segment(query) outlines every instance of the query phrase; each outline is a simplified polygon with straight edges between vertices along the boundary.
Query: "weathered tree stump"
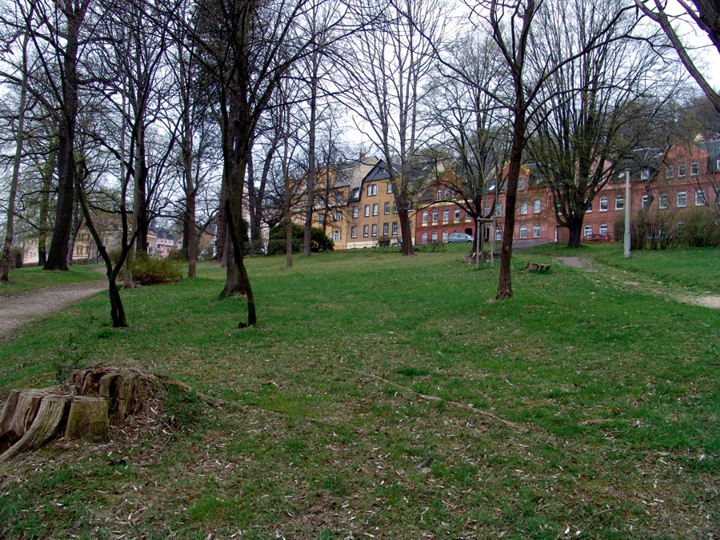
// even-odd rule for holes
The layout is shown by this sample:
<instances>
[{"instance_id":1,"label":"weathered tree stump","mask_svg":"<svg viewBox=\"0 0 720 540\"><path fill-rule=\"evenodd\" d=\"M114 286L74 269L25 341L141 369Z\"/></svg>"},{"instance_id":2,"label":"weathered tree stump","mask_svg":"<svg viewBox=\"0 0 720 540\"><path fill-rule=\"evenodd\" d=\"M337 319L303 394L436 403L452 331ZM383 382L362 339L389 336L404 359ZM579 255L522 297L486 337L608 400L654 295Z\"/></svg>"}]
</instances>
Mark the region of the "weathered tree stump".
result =
<instances>
[{"instance_id":1,"label":"weathered tree stump","mask_svg":"<svg viewBox=\"0 0 720 540\"><path fill-rule=\"evenodd\" d=\"M110 419L121 421L140 412L144 402L156 394L158 390L166 388L166 383L162 382L152 374L132 369L121 369L111 366L96 366L73 372L65 386L41 389L12 390L4 406L0 418L0 462L10 459L21 453L35 448L60 435L69 440L77 439L95 443L103 443L109 440Z\"/></svg>"},{"instance_id":2,"label":"weathered tree stump","mask_svg":"<svg viewBox=\"0 0 720 540\"><path fill-rule=\"evenodd\" d=\"M0 462L6 461L25 451L38 447L56 436L65 415L68 403L68 396L54 395L47 395L42 398L39 407L30 427L25 431L20 439L9 447L0 457ZM17 408L16 413L27 419L27 409ZM17 399L19 405L22 399ZM31 403L32 399L24 402Z\"/></svg>"},{"instance_id":3,"label":"weathered tree stump","mask_svg":"<svg viewBox=\"0 0 720 540\"><path fill-rule=\"evenodd\" d=\"M79 396L74 398L70 406L65 433L65 438L68 440L78 439L93 443L106 443L109 439L109 431L110 425L108 412L109 408L107 400L100 397L91 397Z\"/></svg>"}]
</instances>

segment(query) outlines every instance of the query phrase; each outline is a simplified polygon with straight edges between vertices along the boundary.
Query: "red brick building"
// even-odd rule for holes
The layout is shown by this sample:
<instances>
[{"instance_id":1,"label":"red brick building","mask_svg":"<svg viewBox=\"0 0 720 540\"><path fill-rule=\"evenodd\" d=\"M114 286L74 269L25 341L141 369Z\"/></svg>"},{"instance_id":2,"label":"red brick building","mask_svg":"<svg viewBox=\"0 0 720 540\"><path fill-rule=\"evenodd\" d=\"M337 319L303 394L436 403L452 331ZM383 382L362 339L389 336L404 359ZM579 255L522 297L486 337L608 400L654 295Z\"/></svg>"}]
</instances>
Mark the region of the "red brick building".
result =
<instances>
[{"instance_id":1,"label":"red brick building","mask_svg":"<svg viewBox=\"0 0 720 540\"><path fill-rule=\"evenodd\" d=\"M631 192L630 208L633 215L637 214L643 207L647 207L648 215L670 231L682 223L689 210L702 208L720 210L718 195L720 188L720 139L682 146L673 146L669 150L649 149L638 151L637 158L623 163L623 169L630 170ZM551 242L567 242L569 231L557 224L552 195L544 180L534 174L532 164L522 168L519 180L514 237L515 241L544 243ZM419 196L415 228L415 243L419 245L444 242L452 232L463 232L474 235L475 225L472 216L466 211L464 202L450 183L440 181ZM625 170L609 180L588 207L584 220L583 235L606 233L619 241L617 224L624 222L625 206ZM495 218L494 222L485 226L484 236L487 241L494 234L497 241L501 239L505 213L505 198L502 186L496 200L495 185L491 183L483 197L483 215Z\"/></svg>"}]
</instances>

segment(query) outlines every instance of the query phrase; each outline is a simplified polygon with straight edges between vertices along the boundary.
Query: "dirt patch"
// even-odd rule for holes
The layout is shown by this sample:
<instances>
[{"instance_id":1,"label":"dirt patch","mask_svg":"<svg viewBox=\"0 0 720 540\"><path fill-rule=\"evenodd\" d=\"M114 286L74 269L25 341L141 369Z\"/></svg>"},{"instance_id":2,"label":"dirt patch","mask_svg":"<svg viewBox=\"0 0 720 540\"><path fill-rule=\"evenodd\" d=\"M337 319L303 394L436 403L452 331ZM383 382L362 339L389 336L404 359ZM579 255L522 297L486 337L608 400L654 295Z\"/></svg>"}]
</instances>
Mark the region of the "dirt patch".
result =
<instances>
[{"instance_id":1,"label":"dirt patch","mask_svg":"<svg viewBox=\"0 0 720 540\"><path fill-rule=\"evenodd\" d=\"M720 295L699 295L686 290L678 293L678 288L655 280L649 277L632 274L633 281L628 279L628 273L609 266L601 265L601 268L593 267L591 260L576 257L556 257L555 262L565 266L581 269L588 273L592 273L598 278L603 278L615 284L620 284L631 289L689 304L697 305L713 309L720 309Z\"/></svg>"},{"instance_id":2,"label":"dirt patch","mask_svg":"<svg viewBox=\"0 0 720 540\"><path fill-rule=\"evenodd\" d=\"M18 296L0 298L0 340L5 339L11 334L25 325L33 321L56 312L72 304L89 297L107 288L107 282L100 280L88 282L76 283L57 287L42 289Z\"/></svg>"},{"instance_id":3,"label":"dirt patch","mask_svg":"<svg viewBox=\"0 0 720 540\"><path fill-rule=\"evenodd\" d=\"M554 260L562 265L571 267L576 268L585 268L591 265L590 261L577 257L559 257Z\"/></svg>"}]
</instances>

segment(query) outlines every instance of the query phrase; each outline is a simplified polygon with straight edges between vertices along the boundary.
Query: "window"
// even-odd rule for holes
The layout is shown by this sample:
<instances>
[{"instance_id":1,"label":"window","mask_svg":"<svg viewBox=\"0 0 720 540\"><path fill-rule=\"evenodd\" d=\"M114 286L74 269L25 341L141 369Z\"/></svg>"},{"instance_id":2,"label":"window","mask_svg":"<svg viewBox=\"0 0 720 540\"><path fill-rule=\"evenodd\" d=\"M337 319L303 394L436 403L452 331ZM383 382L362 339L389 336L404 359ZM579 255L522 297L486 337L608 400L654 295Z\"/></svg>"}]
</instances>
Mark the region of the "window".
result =
<instances>
[{"instance_id":1,"label":"window","mask_svg":"<svg viewBox=\"0 0 720 540\"><path fill-rule=\"evenodd\" d=\"M687 201L686 192L678 192L677 197L677 206L678 208L682 208L686 207Z\"/></svg>"},{"instance_id":2,"label":"window","mask_svg":"<svg viewBox=\"0 0 720 540\"><path fill-rule=\"evenodd\" d=\"M373 216L377 216L378 214L379 207L378 203L374 203L373 206Z\"/></svg>"},{"instance_id":3,"label":"window","mask_svg":"<svg viewBox=\"0 0 720 540\"><path fill-rule=\"evenodd\" d=\"M592 233L592 225L585 225L584 228L584 233L583 231L584 236L590 236Z\"/></svg>"},{"instance_id":4,"label":"window","mask_svg":"<svg viewBox=\"0 0 720 540\"><path fill-rule=\"evenodd\" d=\"M520 178L519 180L518 189L520 190L524 190L526 185L526 183L525 178Z\"/></svg>"},{"instance_id":5,"label":"window","mask_svg":"<svg viewBox=\"0 0 720 540\"><path fill-rule=\"evenodd\" d=\"M586 208L586 213L592 213L592 202L589 202Z\"/></svg>"},{"instance_id":6,"label":"window","mask_svg":"<svg viewBox=\"0 0 720 540\"><path fill-rule=\"evenodd\" d=\"M422 222L423 224L427 224L429 215L428 211L423 211L422 216Z\"/></svg>"},{"instance_id":7,"label":"window","mask_svg":"<svg viewBox=\"0 0 720 540\"><path fill-rule=\"evenodd\" d=\"M454 210L454 220L458 221L459 219L460 221L460 209L455 208L457 209Z\"/></svg>"},{"instance_id":8,"label":"window","mask_svg":"<svg viewBox=\"0 0 720 540\"><path fill-rule=\"evenodd\" d=\"M697 190L695 194L695 205L698 206L702 206L706 204L706 200L704 191L702 190Z\"/></svg>"},{"instance_id":9,"label":"window","mask_svg":"<svg viewBox=\"0 0 720 540\"><path fill-rule=\"evenodd\" d=\"M393 203L393 213L396 214L398 213L397 206L397 204L395 203Z\"/></svg>"},{"instance_id":10,"label":"window","mask_svg":"<svg viewBox=\"0 0 720 540\"><path fill-rule=\"evenodd\" d=\"M488 204L486 203L484 206L483 216L485 217L489 217L490 209Z\"/></svg>"},{"instance_id":11,"label":"window","mask_svg":"<svg viewBox=\"0 0 720 540\"><path fill-rule=\"evenodd\" d=\"M436 201L440 201L442 199L442 195L443 193L442 189L438 189L437 192L436 197Z\"/></svg>"},{"instance_id":12,"label":"window","mask_svg":"<svg viewBox=\"0 0 720 540\"><path fill-rule=\"evenodd\" d=\"M716 162L716 171L720 171L720 160L719 158Z\"/></svg>"},{"instance_id":13,"label":"window","mask_svg":"<svg viewBox=\"0 0 720 540\"><path fill-rule=\"evenodd\" d=\"M443 210L443 220L444 222L448 222L449 220L449 208L448 210L447 208Z\"/></svg>"},{"instance_id":14,"label":"window","mask_svg":"<svg viewBox=\"0 0 720 540\"><path fill-rule=\"evenodd\" d=\"M642 180L646 180L650 178L650 171L647 169L642 169L640 173L640 179Z\"/></svg>"},{"instance_id":15,"label":"window","mask_svg":"<svg viewBox=\"0 0 720 540\"><path fill-rule=\"evenodd\" d=\"M431 237L432 243L437 243L438 235L439 234L435 231L433 231Z\"/></svg>"},{"instance_id":16,"label":"window","mask_svg":"<svg viewBox=\"0 0 720 540\"><path fill-rule=\"evenodd\" d=\"M527 227L526 225L522 225L519 229L519 233L520 239L524 239L527 238Z\"/></svg>"},{"instance_id":17,"label":"window","mask_svg":"<svg viewBox=\"0 0 720 540\"><path fill-rule=\"evenodd\" d=\"M685 177L686 175L686 164L684 163L680 163L682 164L678 164L678 177Z\"/></svg>"},{"instance_id":18,"label":"window","mask_svg":"<svg viewBox=\"0 0 720 540\"><path fill-rule=\"evenodd\" d=\"M533 238L539 238L540 236L541 229L539 224L534 224L533 227Z\"/></svg>"},{"instance_id":19,"label":"window","mask_svg":"<svg viewBox=\"0 0 720 540\"><path fill-rule=\"evenodd\" d=\"M623 210L624 208L624 196L622 195L616 195L615 198L615 210Z\"/></svg>"},{"instance_id":20,"label":"window","mask_svg":"<svg viewBox=\"0 0 720 540\"><path fill-rule=\"evenodd\" d=\"M331 237L334 242L338 242L341 241L342 237L342 235L341 231L332 231L331 236Z\"/></svg>"},{"instance_id":21,"label":"window","mask_svg":"<svg viewBox=\"0 0 720 540\"><path fill-rule=\"evenodd\" d=\"M533 212L536 213L540 213L541 211L541 201L539 200L535 200L533 204Z\"/></svg>"},{"instance_id":22,"label":"window","mask_svg":"<svg viewBox=\"0 0 720 540\"><path fill-rule=\"evenodd\" d=\"M369 184L367 187L367 196L373 196L377 195L377 184Z\"/></svg>"},{"instance_id":23,"label":"window","mask_svg":"<svg viewBox=\"0 0 720 540\"><path fill-rule=\"evenodd\" d=\"M495 211L495 215L498 216L502 216L502 204L498 203L496 206Z\"/></svg>"},{"instance_id":24,"label":"window","mask_svg":"<svg viewBox=\"0 0 720 540\"><path fill-rule=\"evenodd\" d=\"M357 206L353 206L352 209L352 218L358 218L359 216L359 207Z\"/></svg>"},{"instance_id":25,"label":"window","mask_svg":"<svg viewBox=\"0 0 720 540\"><path fill-rule=\"evenodd\" d=\"M398 224L397 222L393 222L392 225L392 235L397 235L398 233Z\"/></svg>"},{"instance_id":26,"label":"window","mask_svg":"<svg viewBox=\"0 0 720 540\"><path fill-rule=\"evenodd\" d=\"M387 185L387 192L388 194L392 194L393 192L393 188L392 184L388 182Z\"/></svg>"},{"instance_id":27,"label":"window","mask_svg":"<svg viewBox=\"0 0 720 540\"><path fill-rule=\"evenodd\" d=\"M390 214L390 202L385 202L384 205L384 214L386 215Z\"/></svg>"},{"instance_id":28,"label":"window","mask_svg":"<svg viewBox=\"0 0 720 540\"><path fill-rule=\"evenodd\" d=\"M369 217L370 215L370 207L369 205L365 205L364 210L364 215L365 217Z\"/></svg>"},{"instance_id":29,"label":"window","mask_svg":"<svg viewBox=\"0 0 720 540\"><path fill-rule=\"evenodd\" d=\"M351 229L351 238L357 238L358 228L357 226L352 226Z\"/></svg>"},{"instance_id":30,"label":"window","mask_svg":"<svg viewBox=\"0 0 720 540\"><path fill-rule=\"evenodd\" d=\"M599 227L599 233L602 234L607 234L608 232L608 225L606 224L601 224Z\"/></svg>"},{"instance_id":31,"label":"window","mask_svg":"<svg viewBox=\"0 0 720 540\"><path fill-rule=\"evenodd\" d=\"M664 209L668 208L669 198L668 194L660 194L659 199L659 207L660 209Z\"/></svg>"},{"instance_id":32,"label":"window","mask_svg":"<svg viewBox=\"0 0 720 540\"><path fill-rule=\"evenodd\" d=\"M369 227L368 225L364 225L363 228L363 235L364 237L368 237L369 235Z\"/></svg>"},{"instance_id":33,"label":"window","mask_svg":"<svg viewBox=\"0 0 720 540\"><path fill-rule=\"evenodd\" d=\"M699 175L699 163L697 162L692 162L691 165L691 173L690 171L691 176L695 176Z\"/></svg>"},{"instance_id":34,"label":"window","mask_svg":"<svg viewBox=\"0 0 720 540\"><path fill-rule=\"evenodd\" d=\"M450 188L447 188L447 186L444 190L444 198L446 199L450 199L450 195L451 193Z\"/></svg>"},{"instance_id":35,"label":"window","mask_svg":"<svg viewBox=\"0 0 720 540\"><path fill-rule=\"evenodd\" d=\"M523 202L521 205L520 213L525 216L528 212L528 206L527 202Z\"/></svg>"},{"instance_id":36,"label":"window","mask_svg":"<svg viewBox=\"0 0 720 540\"><path fill-rule=\"evenodd\" d=\"M438 216L439 214L438 210L433 210L432 215L432 220L435 224L438 220Z\"/></svg>"},{"instance_id":37,"label":"window","mask_svg":"<svg viewBox=\"0 0 720 540\"><path fill-rule=\"evenodd\" d=\"M649 205L649 199L648 195L643 195L642 198L642 202L641 204L642 208L647 208Z\"/></svg>"},{"instance_id":38,"label":"window","mask_svg":"<svg viewBox=\"0 0 720 540\"><path fill-rule=\"evenodd\" d=\"M372 227L372 236L375 237L377 236L377 224L373 224Z\"/></svg>"},{"instance_id":39,"label":"window","mask_svg":"<svg viewBox=\"0 0 720 540\"><path fill-rule=\"evenodd\" d=\"M448 231L443 231L442 234L442 241L443 243L447 243L448 241Z\"/></svg>"},{"instance_id":40,"label":"window","mask_svg":"<svg viewBox=\"0 0 720 540\"><path fill-rule=\"evenodd\" d=\"M323 213L319 213L317 217L318 221L319 224L323 224L325 223L326 215Z\"/></svg>"},{"instance_id":41,"label":"window","mask_svg":"<svg viewBox=\"0 0 720 540\"><path fill-rule=\"evenodd\" d=\"M674 169L673 165L669 165L667 166L666 167L665 178L673 178L674 174Z\"/></svg>"},{"instance_id":42,"label":"window","mask_svg":"<svg viewBox=\"0 0 720 540\"><path fill-rule=\"evenodd\" d=\"M387 223L383 223L383 236L388 236L389 234L389 224Z\"/></svg>"},{"instance_id":43,"label":"window","mask_svg":"<svg viewBox=\"0 0 720 540\"><path fill-rule=\"evenodd\" d=\"M421 236L421 244L425 245L426 243L427 245L427 234L425 231Z\"/></svg>"},{"instance_id":44,"label":"window","mask_svg":"<svg viewBox=\"0 0 720 540\"><path fill-rule=\"evenodd\" d=\"M495 232L495 240L498 241L502 240L502 231L501 227L496 227Z\"/></svg>"},{"instance_id":45,"label":"window","mask_svg":"<svg viewBox=\"0 0 720 540\"><path fill-rule=\"evenodd\" d=\"M336 222L342 221L342 212L336 211L332 213L332 219L335 223Z\"/></svg>"}]
</instances>

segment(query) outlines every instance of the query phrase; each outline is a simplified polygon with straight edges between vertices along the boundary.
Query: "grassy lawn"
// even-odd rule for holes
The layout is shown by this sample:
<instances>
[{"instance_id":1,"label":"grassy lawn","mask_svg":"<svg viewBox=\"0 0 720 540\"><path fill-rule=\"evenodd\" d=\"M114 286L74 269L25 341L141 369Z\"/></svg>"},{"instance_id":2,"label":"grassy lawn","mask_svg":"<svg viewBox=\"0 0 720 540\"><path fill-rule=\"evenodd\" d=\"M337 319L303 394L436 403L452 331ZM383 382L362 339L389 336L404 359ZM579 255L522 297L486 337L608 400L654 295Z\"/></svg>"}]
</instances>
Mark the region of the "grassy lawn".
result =
<instances>
[{"instance_id":1,"label":"grassy lawn","mask_svg":"<svg viewBox=\"0 0 720 540\"><path fill-rule=\"evenodd\" d=\"M67 271L60 272L54 271L44 271L40 266L9 270L10 283L0 283L0 297L20 294L47 287L54 287L79 282L103 279L103 274L99 273L93 266L73 266Z\"/></svg>"},{"instance_id":2,"label":"grassy lawn","mask_svg":"<svg viewBox=\"0 0 720 540\"><path fill-rule=\"evenodd\" d=\"M200 265L200 277L172 285L123 292L130 329L111 329L106 295L99 295L41 324L30 326L0 346L0 399L16 387L52 385L65 367L104 363L141 366L182 379L201 393L225 401L218 407L196 395L171 394L166 405L114 430L112 444L81 447L61 441L14 462L0 464L0 537L157 538L408 538L716 538L720 530L720 332L720 312L614 286L583 270L554 265L548 274L523 272L524 261L550 263L554 255L575 256L579 253L552 246L518 253L514 259L514 300L490 303L497 287L498 267L480 270L459 261L467 247L450 245L444 253L421 253L413 259L376 251L314 255L286 269L282 257L253 258L247 262L257 301L260 327L241 330L236 327L246 308L242 298L218 299L225 271L212 265ZM605 264L710 291L718 291L718 251L642 253L624 262L620 245L585 247L579 255L593 258L600 272Z\"/></svg>"}]
</instances>

